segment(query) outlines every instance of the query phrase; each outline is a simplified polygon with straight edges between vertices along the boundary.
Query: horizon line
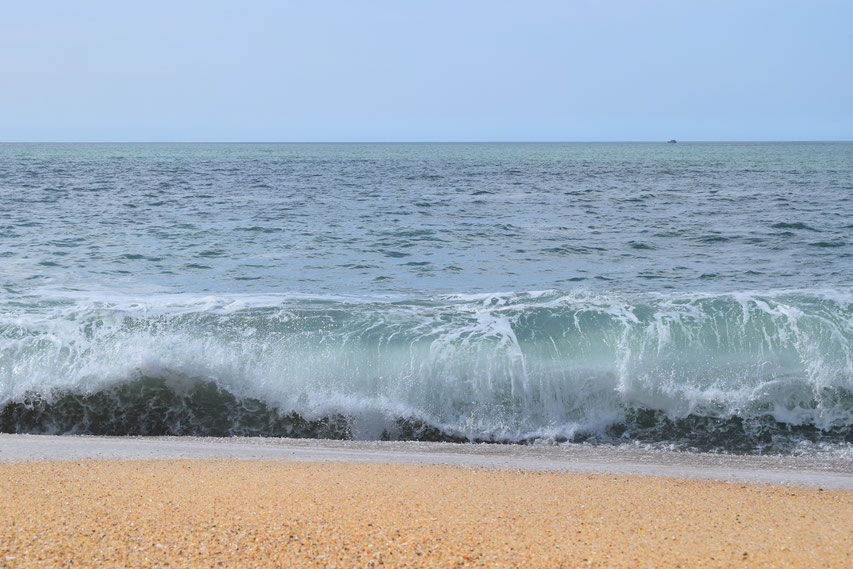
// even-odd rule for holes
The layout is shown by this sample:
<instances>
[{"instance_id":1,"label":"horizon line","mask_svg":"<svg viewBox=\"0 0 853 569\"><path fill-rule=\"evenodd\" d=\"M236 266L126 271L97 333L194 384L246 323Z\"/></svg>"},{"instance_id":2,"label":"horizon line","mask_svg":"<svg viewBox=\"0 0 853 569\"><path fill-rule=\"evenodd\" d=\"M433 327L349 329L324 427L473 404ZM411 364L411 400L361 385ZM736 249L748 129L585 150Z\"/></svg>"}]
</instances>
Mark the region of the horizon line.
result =
<instances>
[{"instance_id":1,"label":"horizon line","mask_svg":"<svg viewBox=\"0 0 853 569\"><path fill-rule=\"evenodd\" d=\"M668 140L658 139L628 140L306 140L302 141L298 140L0 140L0 144L579 144L648 143L732 143L838 143L853 142L852 139L705 139L672 139Z\"/></svg>"}]
</instances>

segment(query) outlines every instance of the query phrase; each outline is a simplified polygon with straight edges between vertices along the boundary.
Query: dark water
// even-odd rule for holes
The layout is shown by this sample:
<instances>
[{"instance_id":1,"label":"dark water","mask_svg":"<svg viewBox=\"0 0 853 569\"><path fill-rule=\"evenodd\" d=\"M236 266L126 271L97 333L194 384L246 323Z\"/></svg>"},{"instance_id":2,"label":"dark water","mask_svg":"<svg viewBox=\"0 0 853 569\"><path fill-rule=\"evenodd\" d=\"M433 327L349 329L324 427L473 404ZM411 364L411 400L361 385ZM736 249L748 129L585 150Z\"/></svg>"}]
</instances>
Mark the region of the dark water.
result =
<instances>
[{"instance_id":1,"label":"dark water","mask_svg":"<svg viewBox=\"0 0 853 569\"><path fill-rule=\"evenodd\" d=\"M0 427L2 431L119 434L227 434L508 441L612 441L750 452L850 451L853 433L853 143L691 144L0 145Z\"/></svg>"}]
</instances>

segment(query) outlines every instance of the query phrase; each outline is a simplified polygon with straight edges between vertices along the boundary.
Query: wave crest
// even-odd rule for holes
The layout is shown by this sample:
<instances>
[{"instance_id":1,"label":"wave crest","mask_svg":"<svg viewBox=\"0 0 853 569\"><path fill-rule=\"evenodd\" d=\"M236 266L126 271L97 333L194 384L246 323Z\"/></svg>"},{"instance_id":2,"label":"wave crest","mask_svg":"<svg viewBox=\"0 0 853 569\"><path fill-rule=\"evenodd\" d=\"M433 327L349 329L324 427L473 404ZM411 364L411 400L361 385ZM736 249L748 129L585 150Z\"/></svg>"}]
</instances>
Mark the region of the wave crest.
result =
<instances>
[{"instance_id":1,"label":"wave crest","mask_svg":"<svg viewBox=\"0 0 853 569\"><path fill-rule=\"evenodd\" d=\"M835 290L750 293L612 296L552 291L387 300L296 296L118 299L41 299L37 304L6 306L0 321L0 427L7 432L301 436L368 439L391 438L523 442L537 440L637 440L710 449L749 451L788 448L799 440L849 442L853 419L853 294Z\"/></svg>"}]
</instances>

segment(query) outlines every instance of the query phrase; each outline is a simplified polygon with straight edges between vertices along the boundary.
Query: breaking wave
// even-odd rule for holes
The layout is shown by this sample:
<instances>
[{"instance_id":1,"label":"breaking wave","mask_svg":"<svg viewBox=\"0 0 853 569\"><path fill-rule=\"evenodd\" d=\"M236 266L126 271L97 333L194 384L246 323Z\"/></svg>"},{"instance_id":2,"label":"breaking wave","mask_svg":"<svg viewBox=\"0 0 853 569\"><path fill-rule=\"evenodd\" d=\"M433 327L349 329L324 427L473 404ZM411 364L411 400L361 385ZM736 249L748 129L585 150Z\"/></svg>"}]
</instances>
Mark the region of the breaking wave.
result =
<instances>
[{"instance_id":1,"label":"breaking wave","mask_svg":"<svg viewBox=\"0 0 853 569\"><path fill-rule=\"evenodd\" d=\"M258 296L109 298L31 297L3 298L0 314L0 430L5 432L134 435L229 435L513 442L552 441L644 442L672 447L737 452L790 452L803 441L848 446L853 442L853 293L836 290L797 290L712 294L653 294L619 295L555 291L443 296L398 300L362 297Z\"/></svg>"}]
</instances>

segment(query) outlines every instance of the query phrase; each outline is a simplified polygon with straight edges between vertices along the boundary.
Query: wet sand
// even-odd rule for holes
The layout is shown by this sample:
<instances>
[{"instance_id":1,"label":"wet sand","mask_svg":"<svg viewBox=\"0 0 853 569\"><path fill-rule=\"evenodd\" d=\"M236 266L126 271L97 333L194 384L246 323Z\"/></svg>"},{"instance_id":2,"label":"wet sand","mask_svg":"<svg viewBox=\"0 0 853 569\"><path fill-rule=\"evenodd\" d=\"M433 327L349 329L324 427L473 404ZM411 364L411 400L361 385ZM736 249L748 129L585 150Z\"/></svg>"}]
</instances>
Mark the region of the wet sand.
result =
<instances>
[{"instance_id":1,"label":"wet sand","mask_svg":"<svg viewBox=\"0 0 853 569\"><path fill-rule=\"evenodd\" d=\"M460 444L417 442L356 441L268 438L124 437L18 435L0 434L0 461L78 460L91 459L263 459L297 461L332 461L407 464L428 464L545 471L656 475L726 481L779 484L853 490L853 456L816 455L798 456L749 456L653 450L630 446Z\"/></svg>"},{"instance_id":2,"label":"wet sand","mask_svg":"<svg viewBox=\"0 0 853 569\"><path fill-rule=\"evenodd\" d=\"M122 567L616 567L853 567L853 491L618 474L554 472L409 464L267 460L112 460L0 462L0 567L118 566Z\"/></svg>"}]
</instances>

